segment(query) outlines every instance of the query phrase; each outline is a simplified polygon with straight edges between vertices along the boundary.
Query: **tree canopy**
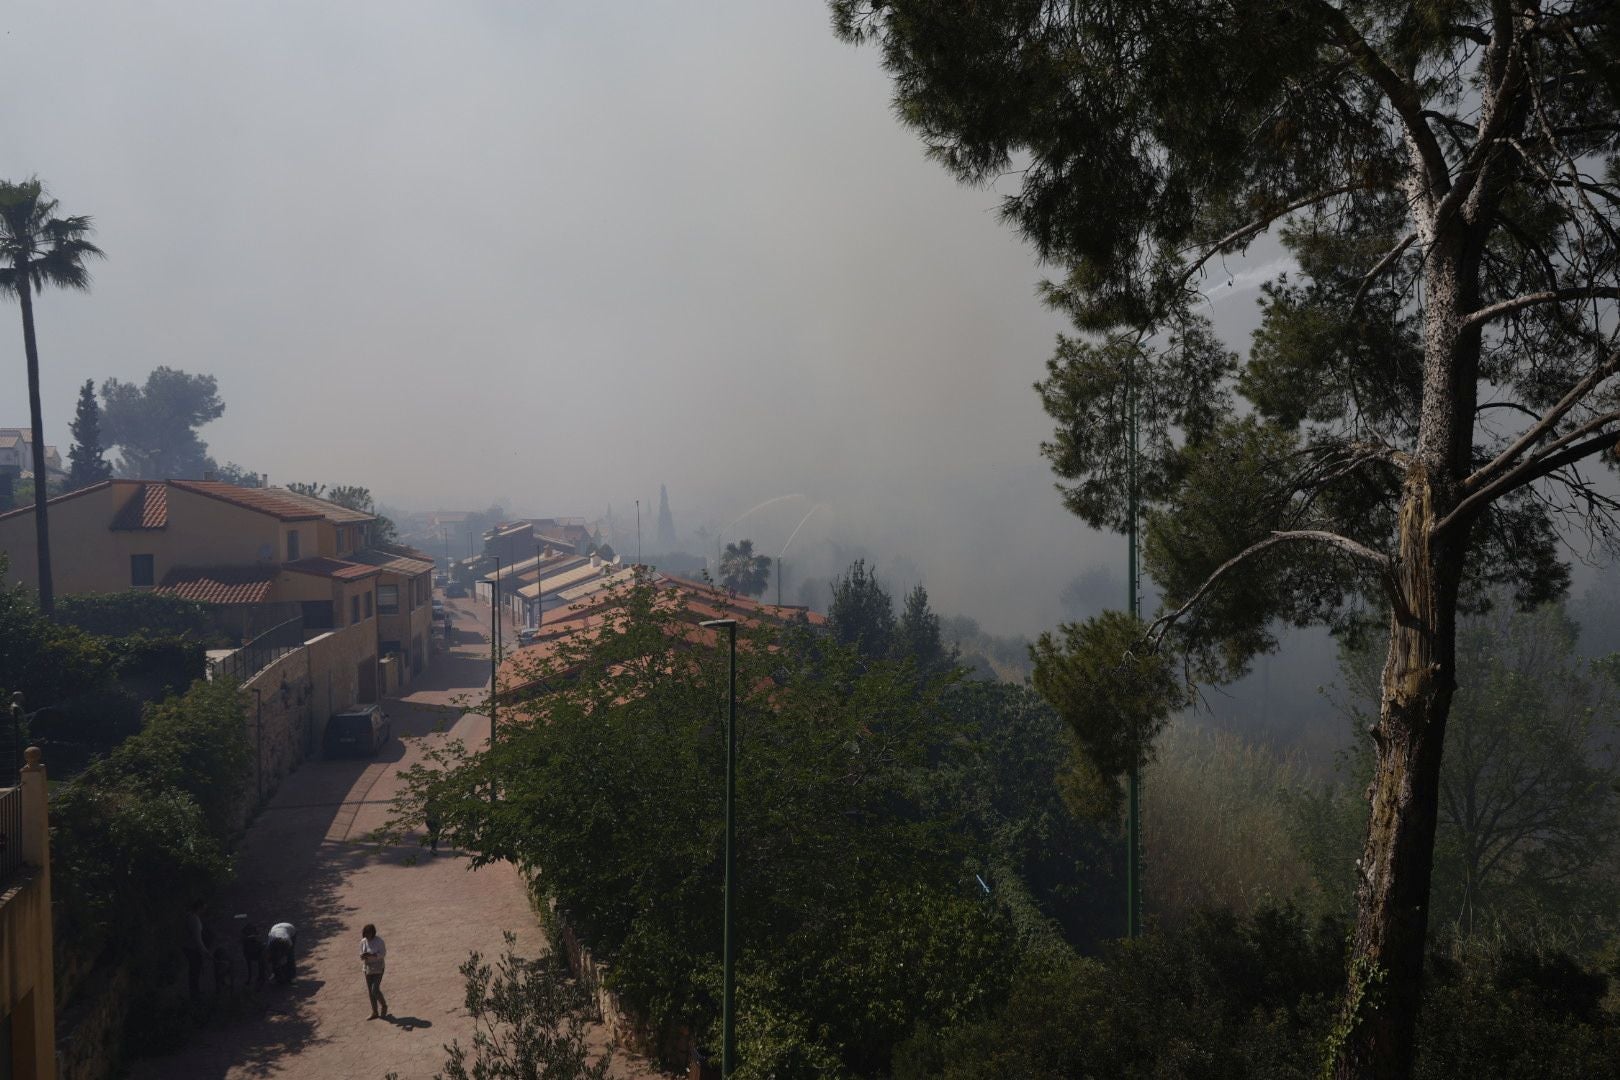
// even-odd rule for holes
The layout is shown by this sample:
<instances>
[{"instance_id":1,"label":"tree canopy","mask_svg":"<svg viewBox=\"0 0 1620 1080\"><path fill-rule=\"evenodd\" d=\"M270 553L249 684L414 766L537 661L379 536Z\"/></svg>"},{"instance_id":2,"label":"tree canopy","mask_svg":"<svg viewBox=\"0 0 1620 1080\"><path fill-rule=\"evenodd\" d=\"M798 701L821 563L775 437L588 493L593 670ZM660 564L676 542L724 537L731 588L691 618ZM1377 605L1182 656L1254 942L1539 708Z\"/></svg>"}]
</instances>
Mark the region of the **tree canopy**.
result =
<instances>
[{"instance_id":1,"label":"tree canopy","mask_svg":"<svg viewBox=\"0 0 1620 1080\"><path fill-rule=\"evenodd\" d=\"M880 47L902 119L920 132L931 155L966 183L1008 183L1002 214L1057 272L1044 295L1073 320L1037 389L1058 430L1046 447L1070 509L1092 525L1122 530L1140 504L1147 566L1167 608L1145 631L1143 648L1179 648L1197 676L1228 679L1273 645L1278 622L1321 623L1350 632L1381 616L1389 632L1350 976L1333 1053L1339 1077L1406 1075L1411 1067L1446 721L1457 678L1455 620L1501 584L1523 605L1559 596L1567 586L1559 529L1584 526L1612 554L1620 503L1588 471L1612 463L1620 418L1620 11L1610 0L1556 0L1533 4L1148 0L1138 3L1001 0L964 6L937 0L831 0L836 31ZM1243 356L1215 336L1203 309L1206 274L1268 232L1282 241L1292 265L1264 288L1261 325ZM1122 668L1057 650L1046 661L1103 679ZM1116 652L1112 634L1079 634Z\"/></svg>"},{"instance_id":2,"label":"tree canopy","mask_svg":"<svg viewBox=\"0 0 1620 1080\"><path fill-rule=\"evenodd\" d=\"M150 373L143 386L108 378L102 385L103 416L102 429L108 443L119 447L118 475L139 479L201 479L214 466L196 429L222 415L226 407L218 394L217 381L213 375L195 375L161 365Z\"/></svg>"},{"instance_id":3,"label":"tree canopy","mask_svg":"<svg viewBox=\"0 0 1620 1080\"><path fill-rule=\"evenodd\" d=\"M769 582L772 560L767 555L755 555L752 539L744 539L735 543L727 543L720 564L720 582L725 587L747 596L758 596L764 592Z\"/></svg>"},{"instance_id":4,"label":"tree canopy","mask_svg":"<svg viewBox=\"0 0 1620 1080\"><path fill-rule=\"evenodd\" d=\"M102 442L100 408L96 399L93 380L87 380L81 388L75 418L70 427L74 441L69 452L70 465L68 483L69 489L78 489L111 478L113 467L105 460Z\"/></svg>"}]
</instances>

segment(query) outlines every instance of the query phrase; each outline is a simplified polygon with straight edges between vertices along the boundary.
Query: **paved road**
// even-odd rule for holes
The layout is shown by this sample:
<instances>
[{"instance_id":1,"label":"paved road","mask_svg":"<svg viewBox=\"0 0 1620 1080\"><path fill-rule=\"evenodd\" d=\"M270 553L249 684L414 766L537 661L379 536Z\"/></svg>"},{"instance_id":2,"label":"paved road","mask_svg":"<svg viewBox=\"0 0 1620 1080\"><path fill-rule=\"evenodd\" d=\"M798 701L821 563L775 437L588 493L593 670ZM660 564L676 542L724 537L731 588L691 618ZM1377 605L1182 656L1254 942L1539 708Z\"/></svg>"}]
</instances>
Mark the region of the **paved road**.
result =
<instances>
[{"instance_id":1,"label":"paved road","mask_svg":"<svg viewBox=\"0 0 1620 1080\"><path fill-rule=\"evenodd\" d=\"M379 1080L392 1070L405 1080L431 1077L443 1064L448 1042L470 1043L471 1023L463 1009L463 983L457 969L471 950L498 953L504 929L516 933L521 954L533 955L544 948L517 871L505 863L470 872L467 859L450 851L433 858L417 847L379 851L363 839L386 820L401 768L419 760L424 746L451 736L476 744L488 738L488 718L460 709L488 689L488 640L470 600L451 602L459 639L401 699L387 703L395 737L374 761L308 761L289 777L244 838L235 885L209 924L234 944L241 911L263 928L283 919L298 926L299 974L292 987L267 987L239 1002L236 1019L197 1031L181 1054L136 1063L135 1080L239 1080L274 1077L320 1080ZM388 972L383 984L393 1019L371 1021L358 955L360 928L373 921L388 944ZM619 1060L616 1075L655 1076L634 1060Z\"/></svg>"}]
</instances>

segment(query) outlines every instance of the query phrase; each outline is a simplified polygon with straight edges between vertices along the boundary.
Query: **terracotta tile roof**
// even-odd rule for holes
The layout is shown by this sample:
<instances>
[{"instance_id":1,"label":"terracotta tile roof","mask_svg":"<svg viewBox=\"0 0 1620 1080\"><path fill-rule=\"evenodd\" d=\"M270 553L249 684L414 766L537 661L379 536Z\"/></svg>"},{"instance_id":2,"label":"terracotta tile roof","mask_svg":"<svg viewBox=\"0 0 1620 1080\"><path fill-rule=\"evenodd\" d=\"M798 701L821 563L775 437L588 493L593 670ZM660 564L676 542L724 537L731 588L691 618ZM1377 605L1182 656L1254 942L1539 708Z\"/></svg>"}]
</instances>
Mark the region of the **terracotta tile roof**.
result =
<instances>
[{"instance_id":1,"label":"terracotta tile roof","mask_svg":"<svg viewBox=\"0 0 1620 1080\"><path fill-rule=\"evenodd\" d=\"M173 488L221 500L255 512L267 514L283 521L315 520L326 516L321 511L311 508L290 493L269 488L248 488L222 482L181 480L167 480L167 484Z\"/></svg>"},{"instance_id":2,"label":"terracotta tile roof","mask_svg":"<svg viewBox=\"0 0 1620 1080\"><path fill-rule=\"evenodd\" d=\"M355 510L321 498L301 494L287 489L273 487L266 490L281 498L292 501L336 524L366 523L375 520L375 515L361 511Z\"/></svg>"},{"instance_id":3,"label":"terracotta tile roof","mask_svg":"<svg viewBox=\"0 0 1620 1080\"><path fill-rule=\"evenodd\" d=\"M115 531L153 530L164 529L167 525L167 486L161 483L141 483L138 489L113 518L108 528Z\"/></svg>"},{"instance_id":4,"label":"terracotta tile roof","mask_svg":"<svg viewBox=\"0 0 1620 1080\"><path fill-rule=\"evenodd\" d=\"M433 560L423 553L407 549L392 550L380 548L371 548L349 554L346 558L350 561L377 567L382 570L405 575L417 575L430 572L434 566Z\"/></svg>"},{"instance_id":5,"label":"terracotta tile roof","mask_svg":"<svg viewBox=\"0 0 1620 1080\"><path fill-rule=\"evenodd\" d=\"M379 569L375 566L322 556L315 556L288 563L282 565L283 570L343 580L355 580L379 573Z\"/></svg>"},{"instance_id":6,"label":"terracotta tile roof","mask_svg":"<svg viewBox=\"0 0 1620 1080\"><path fill-rule=\"evenodd\" d=\"M177 567L170 570L154 592L210 604L256 604L268 601L278 570L275 566L252 567L228 566L207 568L191 567Z\"/></svg>"}]
</instances>

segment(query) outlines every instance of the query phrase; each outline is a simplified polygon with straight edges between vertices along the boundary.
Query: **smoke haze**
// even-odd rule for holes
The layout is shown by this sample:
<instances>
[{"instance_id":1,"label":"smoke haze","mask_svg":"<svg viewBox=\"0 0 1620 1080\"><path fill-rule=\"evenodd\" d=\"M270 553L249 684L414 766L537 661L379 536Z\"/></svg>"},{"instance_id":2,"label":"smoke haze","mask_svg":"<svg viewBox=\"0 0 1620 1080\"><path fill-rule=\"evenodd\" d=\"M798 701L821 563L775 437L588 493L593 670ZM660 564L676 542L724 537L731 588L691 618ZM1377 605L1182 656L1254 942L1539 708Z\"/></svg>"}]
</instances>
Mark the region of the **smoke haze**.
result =
<instances>
[{"instance_id":1,"label":"smoke haze","mask_svg":"<svg viewBox=\"0 0 1620 1080\"><path fill-rule=\"evenodd\" d=\"M90 295L47 294L39 304L47 438L65 449L76 389L86 378L140 381L158 364L217 375L227 414L201 431L214 457L288 480L367 484L391 508L483 508L499 498L513 511L632 518L639 497L645 536L653 536L659 484L666 482L682 543L692 547L761 499L802 492L728 532L774 555L811 504L826 505L793 542L786 600L851 554L867 554L897 585L923 579L941 610L969 614L997 633L1035 633L1065 616L1064 584L1123 561L1123 542L1091 533L1063 511L1037 446L1051 429L1031 390L1062 323L1035 298L1041 268L996 214L997 192L960 188L894 118L877 54L835 42L823 3L428 4L385 3L10 4L0 22L9 105L0 116L0 175L42 177L68 213L92 213L106 253ZM1260 274L1233 266L1210 280L1218 323L1240 346ZM1 424L27 423L20 333L0 327ZM1273 249L1245 265L1275 270Z\"/></svg>"}]
</instances>

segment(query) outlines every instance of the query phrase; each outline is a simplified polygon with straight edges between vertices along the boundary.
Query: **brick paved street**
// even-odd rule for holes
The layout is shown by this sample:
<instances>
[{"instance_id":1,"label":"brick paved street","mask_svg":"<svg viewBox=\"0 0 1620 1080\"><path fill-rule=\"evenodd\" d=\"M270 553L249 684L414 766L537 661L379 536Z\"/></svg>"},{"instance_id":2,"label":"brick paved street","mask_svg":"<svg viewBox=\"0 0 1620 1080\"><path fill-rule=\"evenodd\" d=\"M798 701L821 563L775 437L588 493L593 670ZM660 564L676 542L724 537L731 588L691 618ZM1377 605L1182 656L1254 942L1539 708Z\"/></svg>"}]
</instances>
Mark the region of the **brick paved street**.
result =
<instances>
[{"instance_id":1,"label":"brick paved street","mask_svg":"<svg viewBox=\"0 0 1620 1080\"><path fill-rule=\"evenodd\" d=\"M430 1077L444 1064L444 1046L456 1038L468 1046L472 1027L462 1008L463 984L457 969L470 950L498 953L503 929L517 933L520 952L530 956L544 947L517 870L503 863L470 873L466 858L442 851L436 858L415 847L380 852L364 843L365 835L385 822L400 769L419 759L424 743L453 736L480 743L488 737L488 718L458 708L488 688L487 634L476 624L479 608L468 601L451 602L458 633L456 648L440 656L404 699L387 703L395 736L374 761L308 761L291 776L253 824L240 853L238 879L220 910L209 912L209 924L234 947L239 925L231 916L243 912L263 929L280 920L298 927L299 973L290 989L271 985L241 1004L242 1019L197 1030L181 1054L137 1063L131 1074L138 1080L214 1080L277 1077L317 1080L381 1080L391 1069L407 1080ZM369 1008L357 953L361 926L373 921L388 944L388 969L383 985L394 1019L368 1021ZM621 1077L654 1076L637 1062L620 1059L614 1072Z\"/></svg>"}]
</instances>

